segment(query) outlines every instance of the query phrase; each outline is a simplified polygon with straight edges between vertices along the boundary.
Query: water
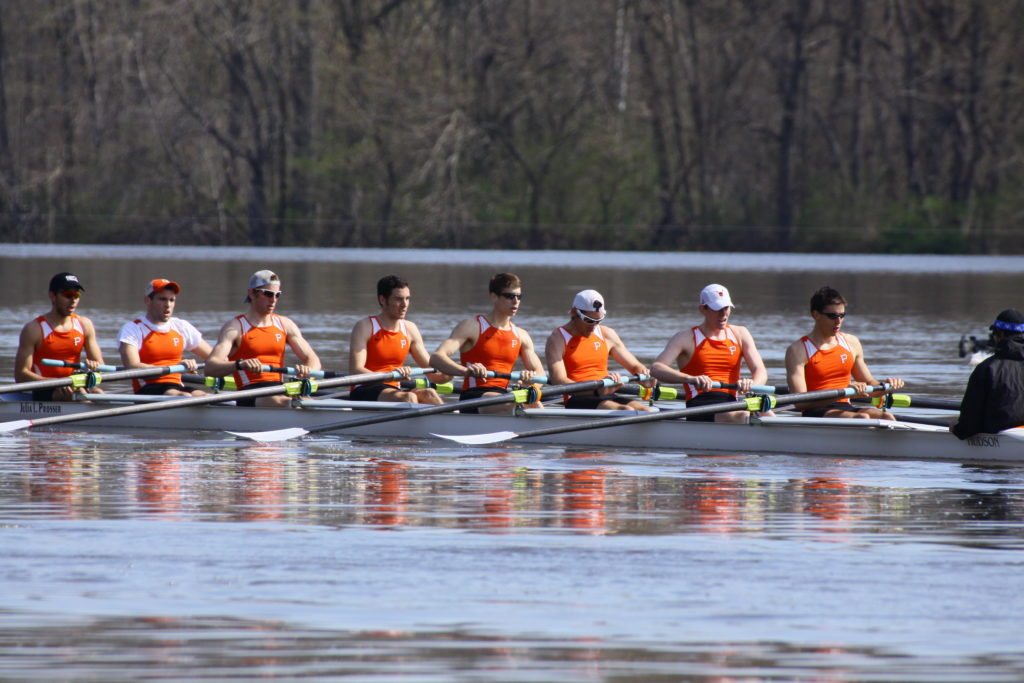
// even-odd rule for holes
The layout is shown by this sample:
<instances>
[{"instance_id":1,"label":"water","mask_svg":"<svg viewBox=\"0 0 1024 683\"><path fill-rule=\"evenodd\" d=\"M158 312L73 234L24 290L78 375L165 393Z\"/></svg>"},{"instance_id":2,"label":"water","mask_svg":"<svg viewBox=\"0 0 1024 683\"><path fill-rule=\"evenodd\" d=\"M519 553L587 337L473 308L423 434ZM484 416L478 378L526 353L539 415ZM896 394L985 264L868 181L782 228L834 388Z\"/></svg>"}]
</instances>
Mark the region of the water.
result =
<instances>
[{"instance_id":1,"label":"water","mask_svg":"<svg viewBox=\"0 0 1024 683\"><path fill-rule=\"evenodd\" d=\"M268 446L204 435L67 431L5 435L0 448L0 680L294 678L388 681L933 680L1007 681L1023 679L1024 470L929 462L572 449L530 446L463 448L434 442L354 440L328 436ZM268 264L284 277L282 312L295 317L329 368L344 368L351 324L373 309L375 279L394 269L413 282L413 314L432 348L459 318L482 309L488 275L508 267L524 277L526 296L521 322L539 342L564 316L575 290L594 285L605 293L615 328L642 360L650 361L671 333L695 319L693 299L705 283L719 280L731 289L739 322L752 328L774 383L781 383L784 346L806 331L808 295L827 281L850 298L849 330L861 337L875 373L901 375L918 394L949 398L962 388L969 371L955 352L960 333L980 333L1021 284L1020 268L988 272L973 259L945 260L934 273L921 266L929 257L898 257L890 272L852 267L826 274L811 265L782 270L760 268L762 255L729 255L730 270L708 271L700 254L649 267L645 255L562 255L574 268L532 265L553 255L432 253L402 252L361 262L310 260L269 252L208 250L168 260L166 249L135 251L129 260L68 247L64 261L30 249L0 260L8 306L0 316L6 376L20 325L44 309L46 280L64 267L80 275L87 288L81 311L96 322L109 361L117 357L112 338L123 320L139 313L144 280L165 275L183 284L178 310L209 336L240 307L247 274Z\"/></svg>"}]
</instances>

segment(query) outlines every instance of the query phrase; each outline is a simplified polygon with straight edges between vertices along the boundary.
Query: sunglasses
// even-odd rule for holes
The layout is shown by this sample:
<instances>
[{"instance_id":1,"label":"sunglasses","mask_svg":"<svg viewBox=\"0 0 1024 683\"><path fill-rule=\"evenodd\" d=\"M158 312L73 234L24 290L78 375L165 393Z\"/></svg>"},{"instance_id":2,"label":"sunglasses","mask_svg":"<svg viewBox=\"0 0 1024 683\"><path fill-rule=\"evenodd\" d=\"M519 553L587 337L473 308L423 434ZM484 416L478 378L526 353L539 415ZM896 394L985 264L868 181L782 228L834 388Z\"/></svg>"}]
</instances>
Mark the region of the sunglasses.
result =
<instances>
[{"instance_id":1,"label":"sunglasses","mask_svg":"<svg viewBox=\"0 0 1024 683\"><path fill-rule=\"evenodd\" d=\"M252 291L256 294L260 294L268 298L279 299L282 293L281 291L275 291L264 289L253 289Z\"/></svg>"},{"instance_id":2,"label":"sunglasses","mask_svg":"<svg viewBox=\"0 0 1024 683\"><path fill-rule=\"evenodd\" d=\"M500 296L508 300L522 300L523 296L520 292L519 294L508 292L501 292Z\"/></svg>"},{"instance_id":3,"label":"sunglasses","mask_svg":"<svg viewBox=\"0 0 1024 683\"><path fill-rule=\"evenodd\" d=\"M818 311L823 315L829 319L832 320L842 319L846 317L847 314L845 312L841 313L830 313Z\"/></svg>"},{"instance_id":4,"label":"sunglasses","mask_svg":"<svg viewBox=\"0 0 1024 683\"><path fill-rule=\"evenodd\" d=\"M592 324L597 325L601 324L606 318L596 319L588 316L577 310L579 316L584 322Z\"/></svg>"},{"instance_id":5,"label":"sunglasses","mask_svg":"<svg viewBox=\"0 0 1024 683\"><path fill-rule=\"evenodd\" d=\"M82 294L81 290L65 290L60 292L60 295L66 298L71 299L76 299L81 298Z\"/></svg>"}]
</instances>

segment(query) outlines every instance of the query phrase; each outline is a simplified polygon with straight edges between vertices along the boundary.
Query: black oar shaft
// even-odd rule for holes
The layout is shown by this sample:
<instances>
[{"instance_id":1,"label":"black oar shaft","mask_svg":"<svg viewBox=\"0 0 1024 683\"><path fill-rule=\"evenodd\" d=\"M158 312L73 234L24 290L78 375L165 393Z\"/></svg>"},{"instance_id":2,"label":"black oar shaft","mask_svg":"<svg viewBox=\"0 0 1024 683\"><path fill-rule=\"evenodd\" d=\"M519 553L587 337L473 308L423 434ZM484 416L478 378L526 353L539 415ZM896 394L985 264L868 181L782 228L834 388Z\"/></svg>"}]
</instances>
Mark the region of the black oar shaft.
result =
<instances>
[{"instance_id":1,"label":"black oar shaft","mask_svg":"<svg viewBox=\"0 0 1024 683\"><path fill-rule=\"evenodd\" d=\"M242 398L257 398L283 394L288 390L284 384L273 386L178 399L154 403L148 403L63 415L48 416L30 420L29 426L41 426L158 411L186 407L220 403ZM318 384L323 388L352 384L381 381L396 379L391 372L385 373L369 373L325 380Z\"/></svg>"},{"instance_id":2,"label":"black oar shaft","mask_svg":"<svg viewBox=\"0 0 1024 683\"><path fill-rule=\"evenodd\" d=\"M45 380L36 380L4 386L0 386L0 394L62 387L71 385L76 381L72 378L86 373L75 373L64 377ZM157 376L169 373L170 367L151 367L104 373L95 373L98 378L106 382L118 380Z\"/></svg>"},{"instance_id":3,"label":"black oar shaft","mask_svg":"<svg viewBox=\"0 0 1024 683\"><path fill-rule=\"evenodd\" d=\"M517 439L626 425L635 424L739 410L748 410L748 403L745 399L729 402L676 410L663 411L625 417L579 423L574 425L549 427L517 433L513 438ZM775 398L775 405L781 405L817 401L847 396L853 393L853 389L835 389L784 395ZM881 388L870 388L871 392Z\"/></svg>"},{"instance_id":4,"label":"black oar shaft","mask_svg":"<svg viewBox=\"0 0 1024 683\"><path fill-rule=\"evenodd\" d=\"M314 433L338 430L418 417L515 402L518 398L512 392L493 396L485 396L481 398L411 409L397 413L387 413L317 425L305 428L306 433ZM553 385L551 389L556 389L560 393L572 393L597 390L607 385L605 380L595 380L564 385Z\"/></svg>"}]
</instances>

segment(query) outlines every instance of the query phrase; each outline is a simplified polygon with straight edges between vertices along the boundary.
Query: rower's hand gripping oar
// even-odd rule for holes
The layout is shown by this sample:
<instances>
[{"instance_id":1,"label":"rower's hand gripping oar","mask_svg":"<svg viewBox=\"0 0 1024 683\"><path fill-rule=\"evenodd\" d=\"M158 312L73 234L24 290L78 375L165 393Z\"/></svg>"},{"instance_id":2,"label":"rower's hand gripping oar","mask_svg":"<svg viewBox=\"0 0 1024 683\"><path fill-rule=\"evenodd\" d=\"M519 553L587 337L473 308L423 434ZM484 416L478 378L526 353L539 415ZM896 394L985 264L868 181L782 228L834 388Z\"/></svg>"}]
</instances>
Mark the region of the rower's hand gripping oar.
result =
<instances>
[{"instance_id":1,"label":"rower's hand gripping oar","mask_svg":"<svg viewBox=\"0 0 1024 683\"><path fill-rule=\"evenodd\" d=\"M102 373L96 371L72 374L64 377L44 380L35 380L0 387L0 393L7 393L55 388L70 386L74 388L89 389L94 387L105 381L110 381L160 376L185 371L185 366L181 365L143 368Z\"/></svg>"},{"instance_id":2,"label":"rower's hand gripping oar","mask_svg":"<svg viewBox=\"0 0 1024 683\"><path fill-rule=\"evenodd\" d=\"M298 427L258 432L227 432L236 436L256 441L269 442L286 440L314 433L339 430L406 419L507 403L532 403L541 399L541 392L537 387L531 386L495 396L486 396L476 399L415 408L394 413L386 413L316 425L306 428ZM603 379L564 385L555 385L551 388L560 394L593 391L616 384L609 379Z\"/></svg>"},{"instance_id":3,"label":"rower's hand gripping oar","mask_svg":"<svg viewBox=\"0 0 1024 683\"><path fill-rule=\"evenodd\" d=\"M641 423L740 410L746 410L752 412L765 412L780 405L809 402L840 398L857 395L857 390L852 387L842 389L824 390L779 396L769 395L760 395L725 403L614 418L532 430L521 432L507 431L473 435L447 435L432 433L433 436L469 445L481 445L501 442L510 440ZM887 390L886 384L875 387L868 387L869 392Z\"/></svg>"},{"instance_id":4,"label":"rower's hand gripping oar","mask_svg":"<svg viewBox=\"0 0 1024 683\"><path fill-rule=\"evenodd\" d=\"M60 415L47 416L30 420L20 420L0 423L0 433L9 432L32 427L159 411L178 408L227 402L241 398L257 398L282 394L309 394L318 388L315 380L308 379L272 386L199 396L191 396L153 403L146 403ZM324 380L318 384L320 389L355 384L397 380L402 376L394 372L380 372L354 375ZM182 372L185 368L181 366L173 366L169 368L150 368L133 372L160 371L150 373L154 375L164 372ZM125 371L120 378L127 378L127 373L134 371Z\"/></svg>"}]
</instances>

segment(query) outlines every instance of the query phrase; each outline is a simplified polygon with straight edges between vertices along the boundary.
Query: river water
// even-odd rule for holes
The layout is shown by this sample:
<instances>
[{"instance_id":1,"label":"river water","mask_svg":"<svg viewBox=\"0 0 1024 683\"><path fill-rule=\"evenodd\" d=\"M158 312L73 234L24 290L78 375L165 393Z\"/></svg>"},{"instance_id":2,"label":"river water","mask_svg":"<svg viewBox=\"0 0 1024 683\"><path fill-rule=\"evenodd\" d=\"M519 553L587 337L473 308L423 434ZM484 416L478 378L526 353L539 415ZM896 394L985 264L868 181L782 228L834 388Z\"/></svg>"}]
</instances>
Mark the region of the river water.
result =
<instances>
[{"instance_id":1,"label":"river water","mask_svg":"<svg viewBox=\"0 0 1024 683\"><path fill-rule=\"evenodd\" d=\"M275 445L240 443L209 434L161 433L156 415L152 430L131 433L64 430L4 435L0 447L0 680L87 680L304 678L379 681L531 681L810 680L1017 681L1024 675L1024 468L963 466L955 463L528 447L468 448L434 442L353 440L324 435ZM814 289L830 283L850 300L846 329L860 336L875 374L902 376L919 396L955 397L970 373L956 349L961 333L981 335L1001 308L1023 307L1024 259L955 257L205 249L6 245L0 260L0 283L8 298L0 317L1 369L8 378L21 324L46 310L46 281L61 269L77 273L87 288L81 309L97 326L107 361L116 361L115 335L122 322L139 313L145 280L163 275L182 283L178 309L212 340L222 322L240 311L248 274L268 266L284 278L280 312L297 320L329 369L345 369L348 332L359 317L375 310L374 284L381 275L396 271L413 283L413 318L433 348L460 317L485 310L487 278L500 269L524 277L524 306L518 322L540 343L565 316L574 291L593 286L606 294L610 322L639 357L649 363L674 331L697 322L695 295L710 281L727 285L738 307L733 321L751 327L774 383L782 383L784 347L809 329L807 302Z\"/></svg>"}]
</instances>

